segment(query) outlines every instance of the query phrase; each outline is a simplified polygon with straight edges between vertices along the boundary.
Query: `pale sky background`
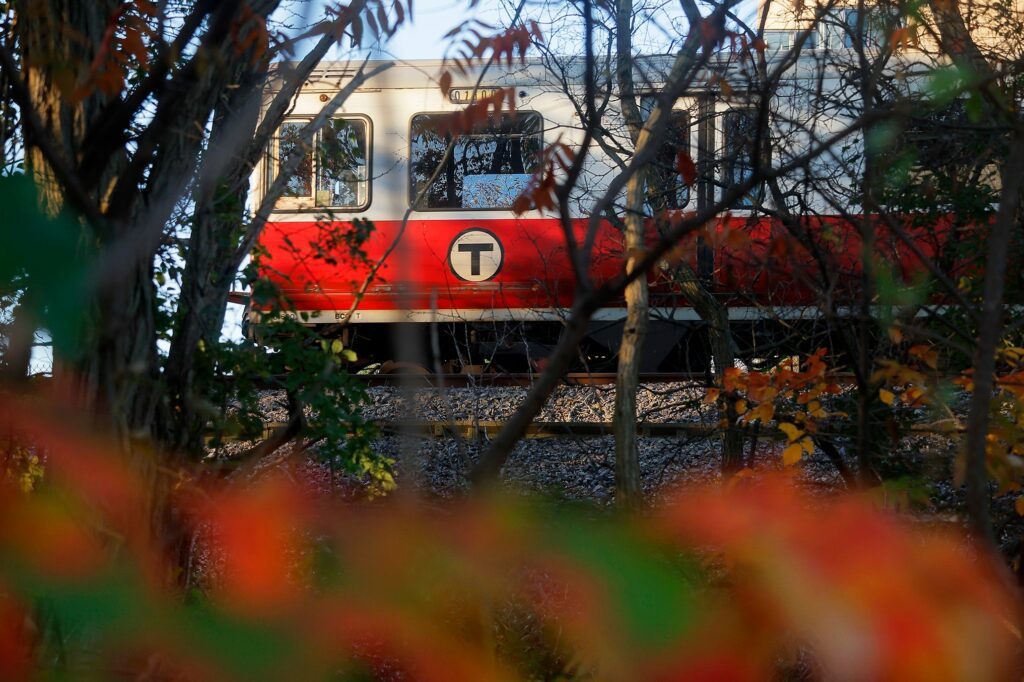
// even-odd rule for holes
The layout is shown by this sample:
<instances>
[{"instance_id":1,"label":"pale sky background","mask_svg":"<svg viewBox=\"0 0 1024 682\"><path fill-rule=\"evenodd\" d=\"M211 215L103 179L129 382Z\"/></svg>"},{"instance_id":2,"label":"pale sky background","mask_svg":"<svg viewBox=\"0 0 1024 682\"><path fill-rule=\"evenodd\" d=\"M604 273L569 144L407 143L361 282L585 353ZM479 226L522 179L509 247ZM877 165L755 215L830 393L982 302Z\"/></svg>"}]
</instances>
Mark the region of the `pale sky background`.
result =
<instances>
[{"instance_id":1,"label":"pale sky background","mask_svg":"<svg viewBox=\"0 0 1024 682\"><path fill-rule=\"evenodd\" d=\"M444 35L463 21L475 18L491 24L495 32L508 25L519 0L479 0L475 8L470 9L470 0L413 0L413 20L405 22L393 38L382 47L373 51L372 58L409 60L442 58L448 42ZM634 0L634 10L648 19L639 21L634 36L634 48L640 52L663 52L682 39L686 29L678 0ZM567 35L565 22L561 22L557 31L549 25L577 12L568 2L527 0L520 18L537 20L547 43L557 52L567 54L582 52L580 32L578 19L573 20ZM308 25L318 18L328 2L317 0L311 3L295 0L294 9L281 12L275 17L283 19L291 18L293 25ZM737 6L735 14L745 21L751 21L756 13L759 0L745 0ZM349 59L365 56L366 50L359 55L345 45L332 51L327 59ZM594 17L600 17L605 13L595 8Z\"/></svg>"},{"instance_id":2,"label":"pale sky background","mask_svg":"<svg viewBox=\"0 0 1024 682\"><path fill-rule=\"evenodd\" d=\"M445 44L442 39L445 34L461 21L472 16L476 16L491 23L498 17L494 3L485 0L472 15L466 12L467 2L458 0L427 0L418 2L414 1L414 22L403 27L387 45L386 50L393 58L404 59L441 59L444 55Z\"/></svg>"}]
</instances>

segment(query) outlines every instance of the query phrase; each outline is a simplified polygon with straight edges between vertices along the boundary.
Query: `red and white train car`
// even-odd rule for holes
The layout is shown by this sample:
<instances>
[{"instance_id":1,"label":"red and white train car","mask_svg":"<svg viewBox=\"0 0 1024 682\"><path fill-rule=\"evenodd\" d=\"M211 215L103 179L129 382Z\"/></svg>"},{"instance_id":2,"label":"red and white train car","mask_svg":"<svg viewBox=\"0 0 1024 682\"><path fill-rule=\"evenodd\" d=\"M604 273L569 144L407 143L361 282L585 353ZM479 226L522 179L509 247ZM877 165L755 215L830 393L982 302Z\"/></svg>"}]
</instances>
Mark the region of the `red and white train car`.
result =
<instances>
[{"instance_id":1,"label":"red and white train car","mask_svg":"<svg viewBox=\"0 0 1024 682\"><path fill-rule=\"evenodd\" d=\"M573 300L574 282L559 219L533 210L517 216L510 207L535 170L540 152L556 139L575 147L584 137L577 110L560 80L538 64L497 66L458 77L446 95L437 84L442 63L425 61L396 65L358 87L316 136L260 238L264 272L278 284L298 314L311 324L341 326L361 357L372 361L394 357L389 340L395 324L411 323L402 334L414 334L418 323L443 323L442 359L474 364L487 357L542 356ZM692 264L715 294L728 303L730 319L746 322L806 315L812 297L797 270L813 266L809 258L774 252L781 224L753 216L741 205L718 222L720 231L742 226L746 238L741 249L721 247L699 249ZM707 205L750 170L743 149L753 110L710 90L679 99L661 164L670 167L679 149L687 151L702 171L696 185L687 188L674 174L663 189L667 207L690 210ZM649 336L647 370L678 366L700 355L699 342L688 350L678 347L700 323L694 308L661 271L650 274L654 333ZM255 181L257 203L278 173L278 163L296 149L298 133L355 73L355 64L322 64L302 89ZM481 93L497 87L514 89L516 110L492 117L489 124L451 138L450 119ZM579 193L574 221L582 235L586 209L615 169L615 161L595 145ZM619 304L597 311L586 355L593 359L613 357L625 310ZM610 222L602 226L591 261L597 280L619 273L622 267L622 234ZM343 236L357 233L373 225L355 256ZM858 245L849 244L850 269L856 269Z\"/></svg>"}]
</instances>

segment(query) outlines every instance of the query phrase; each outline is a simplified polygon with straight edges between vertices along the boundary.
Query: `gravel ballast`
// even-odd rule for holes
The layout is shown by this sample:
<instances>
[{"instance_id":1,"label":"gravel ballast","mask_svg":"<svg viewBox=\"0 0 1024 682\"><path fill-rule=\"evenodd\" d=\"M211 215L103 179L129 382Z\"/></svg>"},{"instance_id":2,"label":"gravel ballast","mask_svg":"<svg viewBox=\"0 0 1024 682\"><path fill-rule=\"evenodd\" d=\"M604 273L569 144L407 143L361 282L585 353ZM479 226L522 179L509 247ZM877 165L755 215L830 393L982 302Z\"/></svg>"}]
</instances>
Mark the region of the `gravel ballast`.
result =
<instances>
[{"instance_id":1,"label":"gravel ballast","mask_svg":"<svg viewBox=\"0 0 1024 682\"><path fill-rule=\"evenodd\" d=\"M614 502L614 438L610 436L525 439L518 443L502 470L502 479L516 489L605 504ZM526 395L526 387L403 388L394 386L379 386L368 389L371 401L364 412L368 418L391 425L427 421L502 421L510 417ZM460 495L468 489L467 472L488 444L487 438L430 438L401 433L383 435L372 444L378 454L395 460L399 482L411 480L424 494L446 498ZM718 437L642 437L637 440L645 491L653 496L666 489L719 480L721 451ZM636 398L639 422L713 424L719 419L716 409L703 401L704 389L691 383L660 383L641 387ZM611 422L614 409L614 388L609 386L559 386L536 419L540 422ZM819 490L841 489L842 482L831 463L818 452L802 463L797 480ZM320 486L350 488L354 481L312 460L302 467ZM751 456L756 469L781 469L781 444L762 439ZM287 412L284 394L269 392L260 400L267 421L285 421ZM750 453L750 442L744 448Z\"/></svg>"}]
</instances>

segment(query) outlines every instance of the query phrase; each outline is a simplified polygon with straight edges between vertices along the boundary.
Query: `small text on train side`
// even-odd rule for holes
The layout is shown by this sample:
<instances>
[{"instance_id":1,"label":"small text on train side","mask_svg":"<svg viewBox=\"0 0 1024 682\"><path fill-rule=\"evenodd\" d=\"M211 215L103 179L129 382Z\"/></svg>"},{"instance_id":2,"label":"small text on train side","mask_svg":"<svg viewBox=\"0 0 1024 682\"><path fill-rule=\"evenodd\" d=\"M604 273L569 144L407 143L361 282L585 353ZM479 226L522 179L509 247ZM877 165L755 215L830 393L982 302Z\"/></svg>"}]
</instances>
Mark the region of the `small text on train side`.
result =
<instances>
[{"instance_id":1,"label":"small text on train side","mask_svg":"<svg viewBox=\"0 0 1024 682\"><path fill-rule=\"evenodd\" d=\"M492 96L498 92L499 88L454 88L449 91L449 101L456 104L465 104Z\"/></svg>"}]
</instances>

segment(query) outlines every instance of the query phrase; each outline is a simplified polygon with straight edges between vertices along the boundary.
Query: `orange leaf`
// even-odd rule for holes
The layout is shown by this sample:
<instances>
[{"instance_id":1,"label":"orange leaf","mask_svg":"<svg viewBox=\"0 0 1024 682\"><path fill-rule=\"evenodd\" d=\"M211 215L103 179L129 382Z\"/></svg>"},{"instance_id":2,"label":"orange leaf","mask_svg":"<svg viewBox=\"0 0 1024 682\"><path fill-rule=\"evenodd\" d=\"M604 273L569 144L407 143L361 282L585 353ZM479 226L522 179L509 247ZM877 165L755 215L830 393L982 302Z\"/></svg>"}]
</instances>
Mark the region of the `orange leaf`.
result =
<instances>
[{"instance_id":1,"label":"orange leaf","mask_svg":"<svg viewBox=\"0 0 1024 682\"><path fill-rule=\"evenodd\" d=\"M911 356L920 360L933 369L937 369L938 359L938 351L925 344L918 344L908 348L908 352Z\"/></svg>"}]
</instances>

